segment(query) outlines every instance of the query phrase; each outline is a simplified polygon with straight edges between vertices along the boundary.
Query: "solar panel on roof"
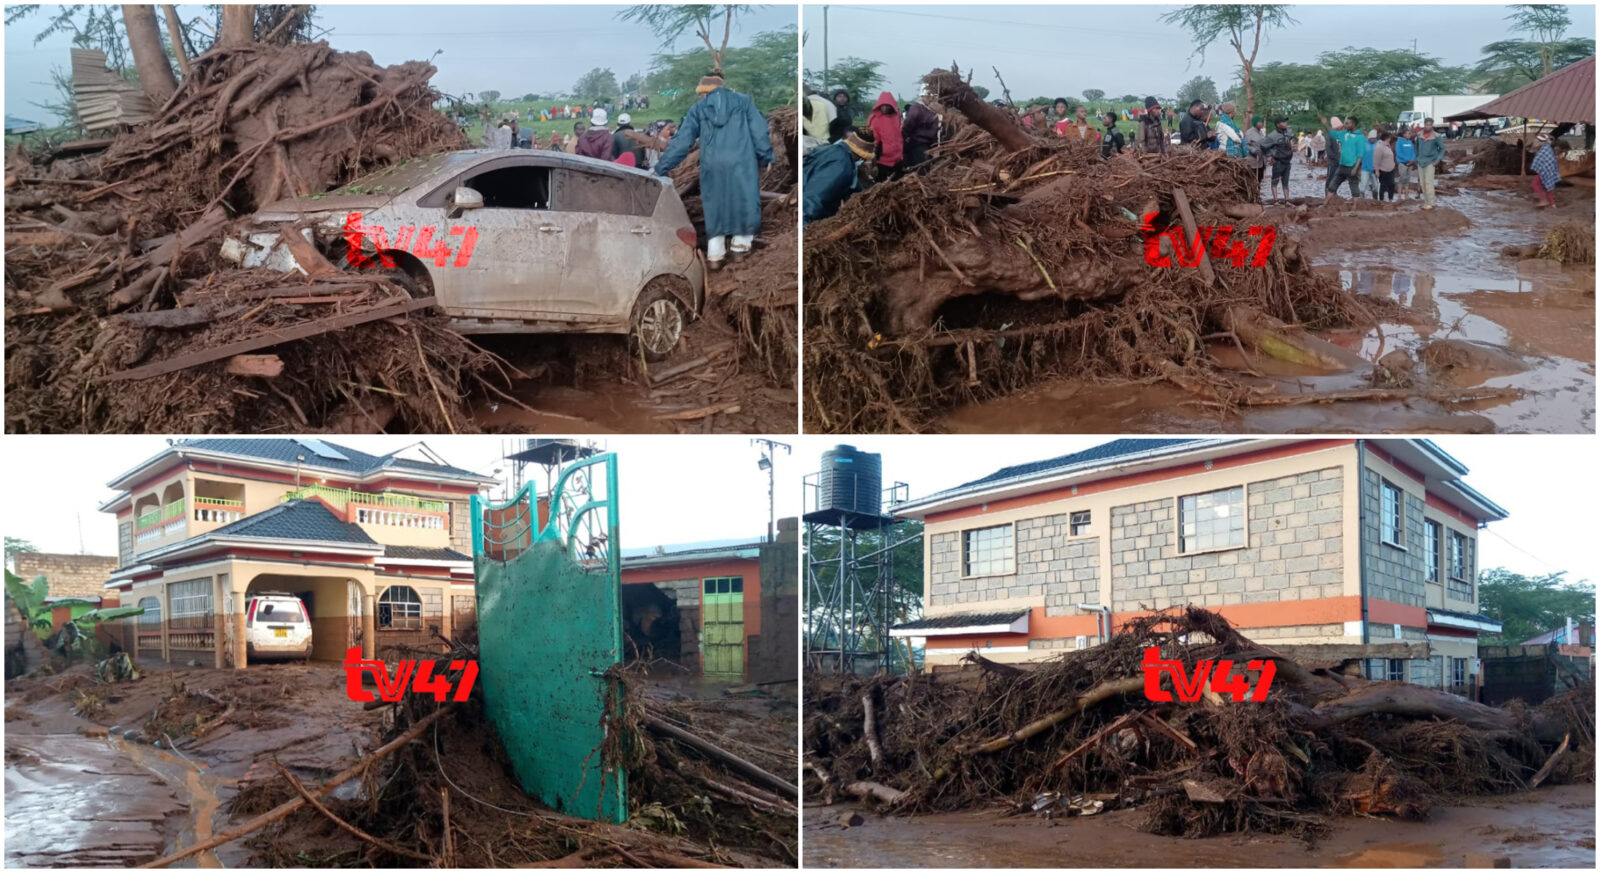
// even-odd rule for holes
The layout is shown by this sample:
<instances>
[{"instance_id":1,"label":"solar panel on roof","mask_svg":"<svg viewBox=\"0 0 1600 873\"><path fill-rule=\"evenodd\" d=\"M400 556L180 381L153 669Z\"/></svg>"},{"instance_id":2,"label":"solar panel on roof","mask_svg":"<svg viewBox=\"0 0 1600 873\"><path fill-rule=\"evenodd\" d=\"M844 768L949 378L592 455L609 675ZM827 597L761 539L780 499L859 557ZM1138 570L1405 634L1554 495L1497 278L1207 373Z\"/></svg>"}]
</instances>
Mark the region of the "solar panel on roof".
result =
<instances>
[{"instance_id":1,"label":"solar panel on roof","mask_svg":"<svg viewBox=\"0 0 1600 873\"><path fill-rule=\"evenodd\" d=\"M307 437L295 438L295 441L320 458L339 461L349 461L349 458L337 450L320 440Z\"/></svg>"}]
</instances>

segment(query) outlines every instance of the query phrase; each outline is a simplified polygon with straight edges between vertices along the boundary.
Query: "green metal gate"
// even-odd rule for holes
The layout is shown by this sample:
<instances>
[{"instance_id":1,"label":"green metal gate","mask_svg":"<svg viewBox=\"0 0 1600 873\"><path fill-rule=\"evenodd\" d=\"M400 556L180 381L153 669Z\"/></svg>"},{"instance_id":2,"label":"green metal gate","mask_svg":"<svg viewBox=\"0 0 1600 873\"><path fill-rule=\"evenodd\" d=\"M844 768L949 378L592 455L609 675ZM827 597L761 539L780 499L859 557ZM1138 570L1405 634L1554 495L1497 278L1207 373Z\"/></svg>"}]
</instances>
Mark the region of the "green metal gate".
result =
<instances>
[{"instance_id":1,"label":"green metal gate","mask_svg":"<svg viewBox=\"0 0 1600 873\"><path fill-rule=\"evenodd\" d=\"M616 762L602 760L610 719L621 702L603 674L622 657L616 457L608 452L572 463L563 470L544 506L528 485L509 501L496 504L474 495L472 509L480 648L480 679L488 709L524 790L555 809L584 818L620 823L627 818L626 773Z\"/></svg>"},{"instance_id":2,"label":"green metal gate","mask_svg":"<svg viewBox=\"0 0 1600 873\"><path fill-rule=\"evenodd\" d=\"M721 681L742 682L744 677L744 641L743 586L741 577L716 577L703 580L702 611L702 640L703 674L708 678Z\"/></svg>"}]
</instances>

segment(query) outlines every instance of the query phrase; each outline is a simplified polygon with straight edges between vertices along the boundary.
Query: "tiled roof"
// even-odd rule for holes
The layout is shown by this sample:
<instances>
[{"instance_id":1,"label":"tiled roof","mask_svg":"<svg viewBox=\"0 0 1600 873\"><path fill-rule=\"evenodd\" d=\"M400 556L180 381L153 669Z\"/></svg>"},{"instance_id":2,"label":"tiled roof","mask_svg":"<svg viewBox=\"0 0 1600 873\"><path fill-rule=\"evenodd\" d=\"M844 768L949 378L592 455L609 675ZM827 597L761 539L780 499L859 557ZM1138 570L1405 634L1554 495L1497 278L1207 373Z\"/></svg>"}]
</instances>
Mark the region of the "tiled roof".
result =
<instances>
[{"instance_id":1,"label":"tiled roof","mask_svg":"<svg viewBox=\"0 0 1600 873\"><path fill-rule=\"evenodd\" d=\"M1557 123L1570 122L1595 123L1595 55L1571 64L1470 111L1449 117L1450 119L1513 116Z\"/></svg>"},{"instance_id":2,"label":"tiled roof","mask_svg":"<svg viewBox=\"0 0 1600 873\"><path fill-rule=\"evenodd\" d=\"M1020 464L1006 467L984 477L957 487L965 487L1034 474L1096 461L1110 461L1120 457L1186 443L1198 443L1206 441L1201 439L1118 439L1085 450L1051 459Z\"/></svg>"},{"instance_id":3,"label":"tiled roof","mask_svg":"<svg viewBox=\"0 0 1600 873\"><path fill-rule=\"evenodd\" d=\"M292 500L219 528L207 535L214 537L253 537L348 543L362 545L377 545L357 524L340 520L319 500Z\"/></svg>"},{"instance_id":4,"label":"tiled roof","mask_svg":"<svg viewBox=\"0 0 1600 873\"><path fill-rule=\"evenodd\" d=\"M1013 611L993 613L963 613L951 614L930 618L924 618L892 626L894 630L925 630L1004 625L1009 625L1028 614L1029 610L1013 610Z\"/></svg>"},{"instance_id":5,"label":"tiled roof","mask_svg":"<svg viewBox=\"0 0 1600 873\"><path fill-rule=\"evenodd\" d=\"M384 558L411 560L464 561L471 561L471 557L449 548L428 548L422 547L389 545L385 547Z\"/></svg>"},{"instance_id":6,"label":"tiled roof","mask_svg":"<svg viewBox=\"0 0 1600 873\"><path fill-rule=\"evenodd\" d=\"M464 476L476 476L480 474L460 468L389 456L377 456L325 441L324 444L345 456L344 460L318 455L299 440L284 438L204 438L179 441L174 447L191 447L207 451L292 464L302 455L305 465L363 475L386 467L407 469Z\"/></svg>"}]
</instances>

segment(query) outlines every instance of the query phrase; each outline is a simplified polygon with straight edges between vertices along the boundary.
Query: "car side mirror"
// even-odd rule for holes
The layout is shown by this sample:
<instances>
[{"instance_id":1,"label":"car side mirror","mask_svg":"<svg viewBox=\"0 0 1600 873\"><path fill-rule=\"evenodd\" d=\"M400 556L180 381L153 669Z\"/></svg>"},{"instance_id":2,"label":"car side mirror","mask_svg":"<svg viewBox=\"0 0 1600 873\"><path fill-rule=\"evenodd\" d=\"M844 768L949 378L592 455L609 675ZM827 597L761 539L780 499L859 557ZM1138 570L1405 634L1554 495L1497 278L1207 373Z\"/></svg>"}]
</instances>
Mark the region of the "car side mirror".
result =
<instances>
[{"instance_id":1,"label":"car side mirror","mask_svg":"<svg viewBox=\"0 0 1600 873\"><path fill-rule=\"evenodd\" d=\"M484 202L482 194L474 189L463 186L454 189L450 199L449 217L453 218L458 217L466 210L483 208Z\"/></svg>"}]
</instances>

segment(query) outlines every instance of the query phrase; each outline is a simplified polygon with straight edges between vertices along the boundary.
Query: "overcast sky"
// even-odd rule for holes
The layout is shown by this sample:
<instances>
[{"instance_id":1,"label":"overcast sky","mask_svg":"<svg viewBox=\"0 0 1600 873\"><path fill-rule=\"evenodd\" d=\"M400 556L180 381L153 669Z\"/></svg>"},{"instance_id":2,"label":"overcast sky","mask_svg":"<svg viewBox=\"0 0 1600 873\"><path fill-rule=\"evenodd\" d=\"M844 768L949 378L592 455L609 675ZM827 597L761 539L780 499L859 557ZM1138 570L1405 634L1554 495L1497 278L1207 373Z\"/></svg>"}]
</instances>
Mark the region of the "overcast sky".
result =
<instances>
[{"instance_id":1,"label":"overcast sky","mask_svg":"<svg viewBox=\"0 0 1600 873\"><path fill-rule=\"evenodd\" d=\"M616 15L624 6L586 5L347 5L318 3L315 23L335 50L368 52L381 66L427 58L442 50L433 63L440 69L432 84L451 95L495 89L508 96L568 90L582 74L595 67L610 67L620 81L635 72L646 73L661 41L646 27L617 20ZM35 46L34 39L45 28L56 7L47 6L5 30L5 113L52 125L56 121L32 104L55 99L49 73L52 66L70 70L71 35L60 33ZM757 8L737 18L731 45L745 45L755 34L797 24L797 5L770 5ZM210 22L210 15L202 6L179 5L180 16L186 21L197 18ZM702 45L691 32L679 38L674 50L685 51Z\"/></svg>"},{"instance_id":2,"label":"overcast sky","mask_svg":"<svg viewBox=\"0 0 1600 873\"><path fill-rule=\"evenodd\" d=\"M744 436L677 438L616 436L595 441L618 455L621 541L625 549L736 539L754 541L765 535L768 514L767 475L758 469L759 450ZM6 436L7 484L15 499L5 501L0 520L5 536L27 539L41 551L116 555L116 534L113 516L96 511L99 504L115 494L104 484L166 448L165 437L127 436L13 436ZM434 436L424 441L450 464L506 480L510 468L501 458L521 448L519 440L489 436ZM776 477L778 517L799 514L801 458L784 456L779 449ZM327 441L372 454L386 454L416 443L417 438L397 436L338 436ZM543 469L530 464L527 472L543 484Z\"/></svg>"},{"instance_id":3,"label":"overcast sky","mask_svg":"<svg viewBox=\"0 0 1600 873\"><path fill-rule=\"evenodd\" d=\"M1084 89L1099 89L1114 97L1125 94L1174 96L1182 83L1199 74L1213 79L1221 92L1232 82L1240 61L1223 40L1208 48L1204 62L1194 57L1185 31L1158 18L1175 7L1126 3L1114 5L1029 6L1001 5L829 6L828 58L853 56L883 62L890 89L905 100L915 96L922 75L955 61L998 98L1002 92L991 68L998 68L1015 99L1063 96L1079 100ZM1274 61L1312 63L1320 52L1345 48L1412 49L1440 59L1446 64L1470 66L1479 60L1481 45L1509 37L1502 5L1379 5L1296 5L1292 12L1298 23L1263 39L1257 65ZM804 10L806 70L823 69L823 7L809 4ZM1572 4L1570 36L1595 36L1595 6Z\"/></svg>"},{"instance_id":4,"label":"overcast sky","mask_svg":"<svg viewBox=\"0 0 1600 873\"><path fill-rule=\"evenodd\" d=\"M1508 511L1509 519L1491 524L1480 535L1480 570L1501 567L1533 576L1566 569L1568 580L1600 581L1600 554L1594 547L1592 499L1600 483L1592 437L1574 436L1498 436L1436 437L1432 441L1471 469L1464 481ZM986 476L1004 466L1056 457L1106 442L1108 437L935 435L918 437L858 436L848 438L800 437L796 450L808 462L801 469L808 471L818 468L821 452L840 442L883 455L883 482L904 481L913 499Z\"/></svg>"}]
</instances>

